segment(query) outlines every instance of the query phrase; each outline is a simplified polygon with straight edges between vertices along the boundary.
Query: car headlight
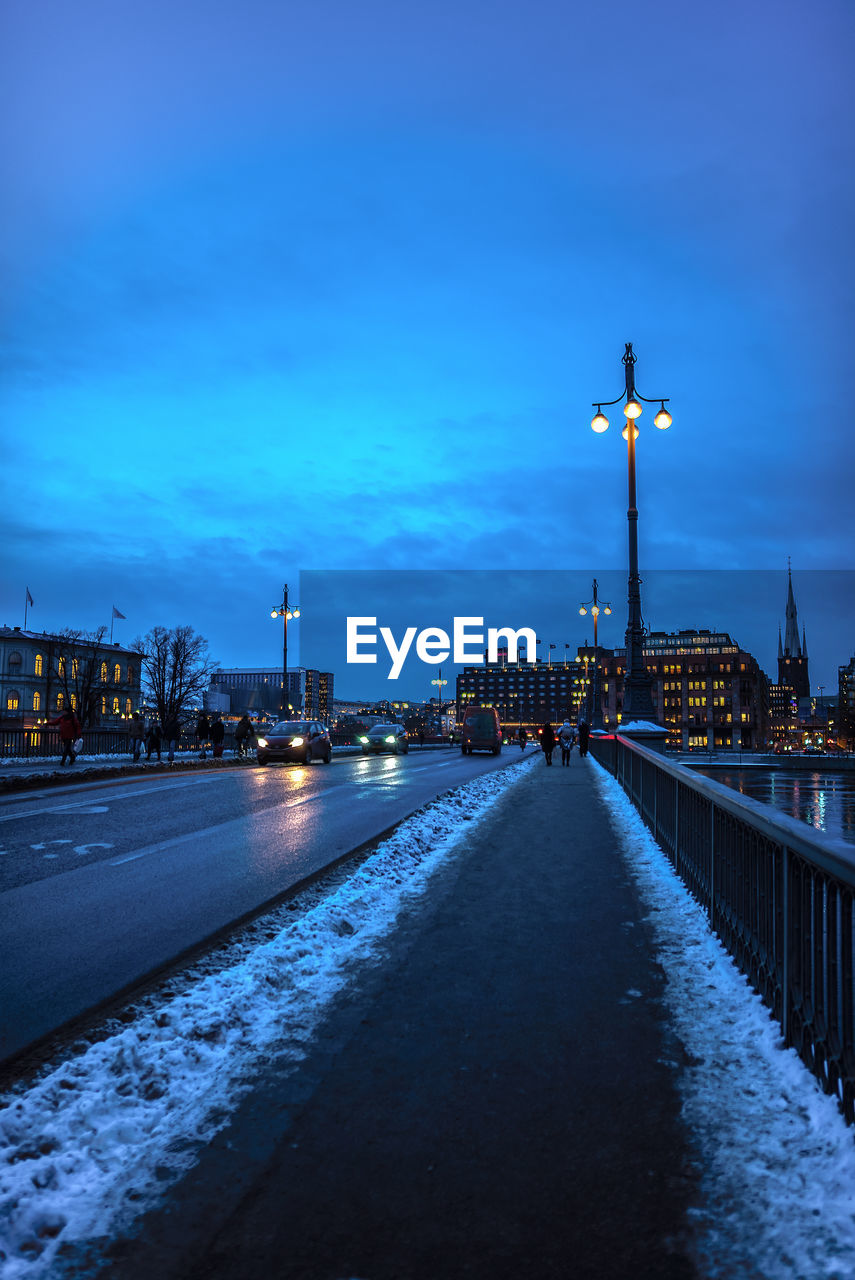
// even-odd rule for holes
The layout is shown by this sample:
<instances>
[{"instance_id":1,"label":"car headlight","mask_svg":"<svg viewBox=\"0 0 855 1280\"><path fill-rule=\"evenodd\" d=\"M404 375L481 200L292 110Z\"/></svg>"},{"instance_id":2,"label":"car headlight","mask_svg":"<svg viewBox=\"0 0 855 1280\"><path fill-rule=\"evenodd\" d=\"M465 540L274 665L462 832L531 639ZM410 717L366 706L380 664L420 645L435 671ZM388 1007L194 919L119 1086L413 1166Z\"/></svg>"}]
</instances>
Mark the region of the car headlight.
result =
<instances>
[{"instance_id":1,"label":"car headlight","mask_svg":"<svg viewBox=\"0 0 855 1280\"><path fill-rule=\"evenodd\" d=\"M291 745L296 747L302 745L303 745L304 741L303 737L298 736L292 739Z\"/></svg>"},{"instance_id":2,"label":"car headlight","mask_svg":"<svg viewBox=\"0 0 855 1280\"><path fill-rule=\"evenodd\" d=\"M394 743L395 741L395 737L394 735L390 735L385 738L386 743Z\"/></svg>"},{"instance_id":3,"label":"car headlight","mask_svg":"<svg viewBox=\"0 0 855 1280\"><path fill-rule=\"evenodd\" d=\"M257 738L257 746L262 748L268 745L266 738Z\"/></svg>"},{"instance_id":4,"label":"car headlight","mask_svg":"<svg viewBox=\"0 0 855 1280\"><path fill-rule=\"evenodd\" d=\"M369 740L367 736L362 736L358 739L360 743L367 744Z\"/></svg>"}]
</instances>

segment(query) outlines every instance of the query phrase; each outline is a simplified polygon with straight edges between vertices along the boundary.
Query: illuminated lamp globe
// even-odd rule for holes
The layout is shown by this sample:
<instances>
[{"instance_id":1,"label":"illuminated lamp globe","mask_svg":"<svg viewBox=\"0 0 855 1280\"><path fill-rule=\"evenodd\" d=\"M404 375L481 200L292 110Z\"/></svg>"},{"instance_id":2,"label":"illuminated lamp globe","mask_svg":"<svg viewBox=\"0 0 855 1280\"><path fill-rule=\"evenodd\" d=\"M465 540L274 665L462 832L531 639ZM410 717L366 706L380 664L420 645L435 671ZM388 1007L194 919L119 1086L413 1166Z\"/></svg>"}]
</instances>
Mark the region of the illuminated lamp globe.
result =
<instances>
[{"instance_id":1,"label":"illuminated lamp globe","mask_svg":"<svg viewBox=\"0 0 855 1280\"><path fill-rule=\"evenodd\" d=\"M628 441L629 437L629 424L628 422L622 431L622 438ZM632 428L633 434L633 439L637 439L639 434L639 430L633 422Z\"/></svg>"},{"instance_id":2,"label":"illuminated lamp globe","mask_svg":"<svg viewBox=\"0 0 855 1280\"><path fill-rule=\"evenodd\" d=\"M672 418L670 414L665 408L664 403L654 418L654 425L658 428L663 430L668 428L672 423Z\"/></svg>"},{"instance_id":3,"label":"illuminated lamp globe","mask_svg":"<svg viewBox=\"0 0 855 1280\"><path fill-rule=\"evenodd\" d=\"M275 609L271 611L271 618L275 618L279 615L278 610Z\"/></svg>"},{"instance_id":4,"label":"illuminated lamp globe","mask_svg":"<svg viewBox=\"0 0 855 1280\"><path fill-rule=\"evenodd\" d=\"M631 397L624 407L623 412L628 419L636 419L642 414L642 407L639 401Z\"/></svg>"},{"instance_id":5,"label":"illuminated lamp globe","mask_svg":"<svg viewBox=\"0 0 855 1280\"><path fill-rule=\"evenodd\" d=\"M579 614L582 615L586 615L587 613L587 609L584 605L579 608Z\"/></svg>"},{"instance_id":6,"label":"illuminated lamp globe","mask_svg":"<svg viewBox=\"0 0 855 1280\"><path fill-rule=\"evenodd\" d=\"M612 612L611 606L607 605L604 608L604 613L609 616Z\"/></svg>"},{"instance_id":7,"label":"illuminated lamp globe","mask_svg":"<svg viewBox=\"0 0 855 1280\"><path fill-rule=\"evenodd\" d=\"M607 418L598 407L598 412L592 420L591 425L592 429L598 433L603 433L608 429L609 423Z\"/></svg>"}]
</instances>

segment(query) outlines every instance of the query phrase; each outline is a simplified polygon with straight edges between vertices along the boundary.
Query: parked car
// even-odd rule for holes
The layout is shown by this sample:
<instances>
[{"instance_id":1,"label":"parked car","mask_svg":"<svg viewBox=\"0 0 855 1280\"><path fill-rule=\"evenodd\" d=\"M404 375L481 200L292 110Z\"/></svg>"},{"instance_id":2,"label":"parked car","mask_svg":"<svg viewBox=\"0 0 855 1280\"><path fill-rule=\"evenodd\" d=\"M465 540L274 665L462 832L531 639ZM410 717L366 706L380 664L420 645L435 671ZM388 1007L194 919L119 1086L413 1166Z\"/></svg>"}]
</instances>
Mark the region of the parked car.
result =
<instances>
[{"instance_id":1,"label":"parked car","mask_svg":"<svg viewBox=\"0 0 855 1280\"><path fill-rule=\"evenodd\" d=\"M495 754L500 754L502 747L502 732L498 714L494 707L472 706L466 708L463 720L461 739L461 750L463 754L471 754L475 750L488 750Z\"/></svg>"},{"instance_id":2,"label":"parked car","mask_svg":"<svg viewBox=\"0 0 855 1280\"><path fill-rule=\"evenodd\" d=\"M396 724L374 725L368 732L359 738L362 754L366 755L387 752L395 754L407 754L409 749L407 730L402 725Z\"/></svg>"},{"instance_id":3,"label":"parked car","mask_svg":"<svg viewBox=\"0 0 855 1280\"><path fill-rule=\"evenodd\" d=\"M306 721L280 721L269 730L261 732L257 739L257 759L260 766L276 760L307 764L319 758L328 765L331 761L332 747L328 731L322 723Z\"/></svg>"}]
</instances>

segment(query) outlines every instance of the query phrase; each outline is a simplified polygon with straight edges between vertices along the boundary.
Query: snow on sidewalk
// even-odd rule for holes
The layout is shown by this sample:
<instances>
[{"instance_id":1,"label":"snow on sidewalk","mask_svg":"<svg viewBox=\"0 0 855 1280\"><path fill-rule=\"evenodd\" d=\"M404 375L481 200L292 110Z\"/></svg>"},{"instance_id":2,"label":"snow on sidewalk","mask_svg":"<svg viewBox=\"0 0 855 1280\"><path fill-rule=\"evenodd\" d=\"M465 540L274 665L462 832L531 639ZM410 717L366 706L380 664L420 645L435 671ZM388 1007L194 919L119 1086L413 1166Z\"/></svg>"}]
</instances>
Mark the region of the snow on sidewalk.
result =
<instances>
[{"instance_id":1,"label":"snow on sidewalk","mask_svg":"<svg viewBox=\"0 0 855 1280\"><path fill-rule=\"evenodd\" d=\"M855 1275L855 1133L844 1122L835 1099L825 1094L792 1048L785 1048L779 1027L711 930L705 913L689 893L618 783L592 760L594 775L647 911L666 980L665 998L675 1031L688 1052L690 1064L678 1076L684 1112L701 1168L701 1203L695 1211L697 1265L701 1276L758 1280L851 1280Z\"/></svg>"},{"instance_id":2,"label":"snow on sidewalk","mask_svg":"<svg viewBox=\"0 0 855 1280\"><path fill-rule=\"evenodd\" d=\"M37 1082L0 1100L0 1270L4 1280L31 1280L48 1275L60 1246L113 1234L151 1205L194 1159L193 1151L227 1123L228 1115L272 1054L298 1062L331 1001L378 949L402 909L426 890L433 872L463 843L470 821L479 819L540 757L485 774L433 802L405 821L343 885L296 921L287 905L264 918L276 935L262 945L236 947L234 964L206 977L188 977L184 993L144 1010L131 1024L44 1073Z\"/></svg>"}]
</instances>

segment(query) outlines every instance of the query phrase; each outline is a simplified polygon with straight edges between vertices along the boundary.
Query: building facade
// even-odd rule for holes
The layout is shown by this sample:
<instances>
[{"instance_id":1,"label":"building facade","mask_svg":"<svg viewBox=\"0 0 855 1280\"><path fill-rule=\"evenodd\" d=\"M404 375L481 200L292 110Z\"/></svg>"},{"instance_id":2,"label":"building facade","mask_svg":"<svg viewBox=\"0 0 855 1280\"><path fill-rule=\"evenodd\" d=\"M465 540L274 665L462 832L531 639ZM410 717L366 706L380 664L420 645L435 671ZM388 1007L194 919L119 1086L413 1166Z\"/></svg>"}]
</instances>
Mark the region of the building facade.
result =
<instances>
[{"instance_id":1,"label":"building facade","mask_svg":"<svg viewBox=\"0 0 855 1280\"><path fill-rule=\"evenodd\" d=\"M278 716L281 712L283 697L283 675L281 667L277 669L219 669L211 678L211 691L229 697L231 714L265 714ZM329 723L333 713L334 673L298 667L288 669L287 701L290 709L288 714L297 714Z\"/></svg>"},{"instance_id":2,"label":"building facade","mask_svg":"<svg viewBox=\"0 0 855 1280\"><path fill-rule=\"evenodd\" d=\"M5 627L0 630L0 722L7 728L32 728L70 707L88 727L118 728L140 705L141 655L121 646L78 634L55 634Z\"/></svg>"},{"instance_id":3,"label":"building facade","mask_svg":"<svg viewBox=\"0 0 855 1280\"><path fill-rule=\"evenodd\" d=\"M658 722L666 728L668 748L674 750L721 750L765 747L769 731L768 680L754 657L739 647L728 634L706 630L691 630L668 633L653 632L645 638L644 661L653 683L653 702ZM618 728L622 720L626 651L580 646L573 661L556 664L488 664L466 668L457 678L457 713L460 720L467 704L495 705L504 726L523 725L533 729L547 722L558 724L564 719L593 721L594 697L598 697L606 731Z\"/></svg>"},{"instance_id":4,"label":"building facade","mask_svg":"<svg viewBox=\"0 0 855 1280\"><path fill-rule=\"evenodd\" d=\"M855 750L855 654L847 665L839 666L838 671L837 733L840 745L848 750Z\"/></svg>"}]
</instances>

